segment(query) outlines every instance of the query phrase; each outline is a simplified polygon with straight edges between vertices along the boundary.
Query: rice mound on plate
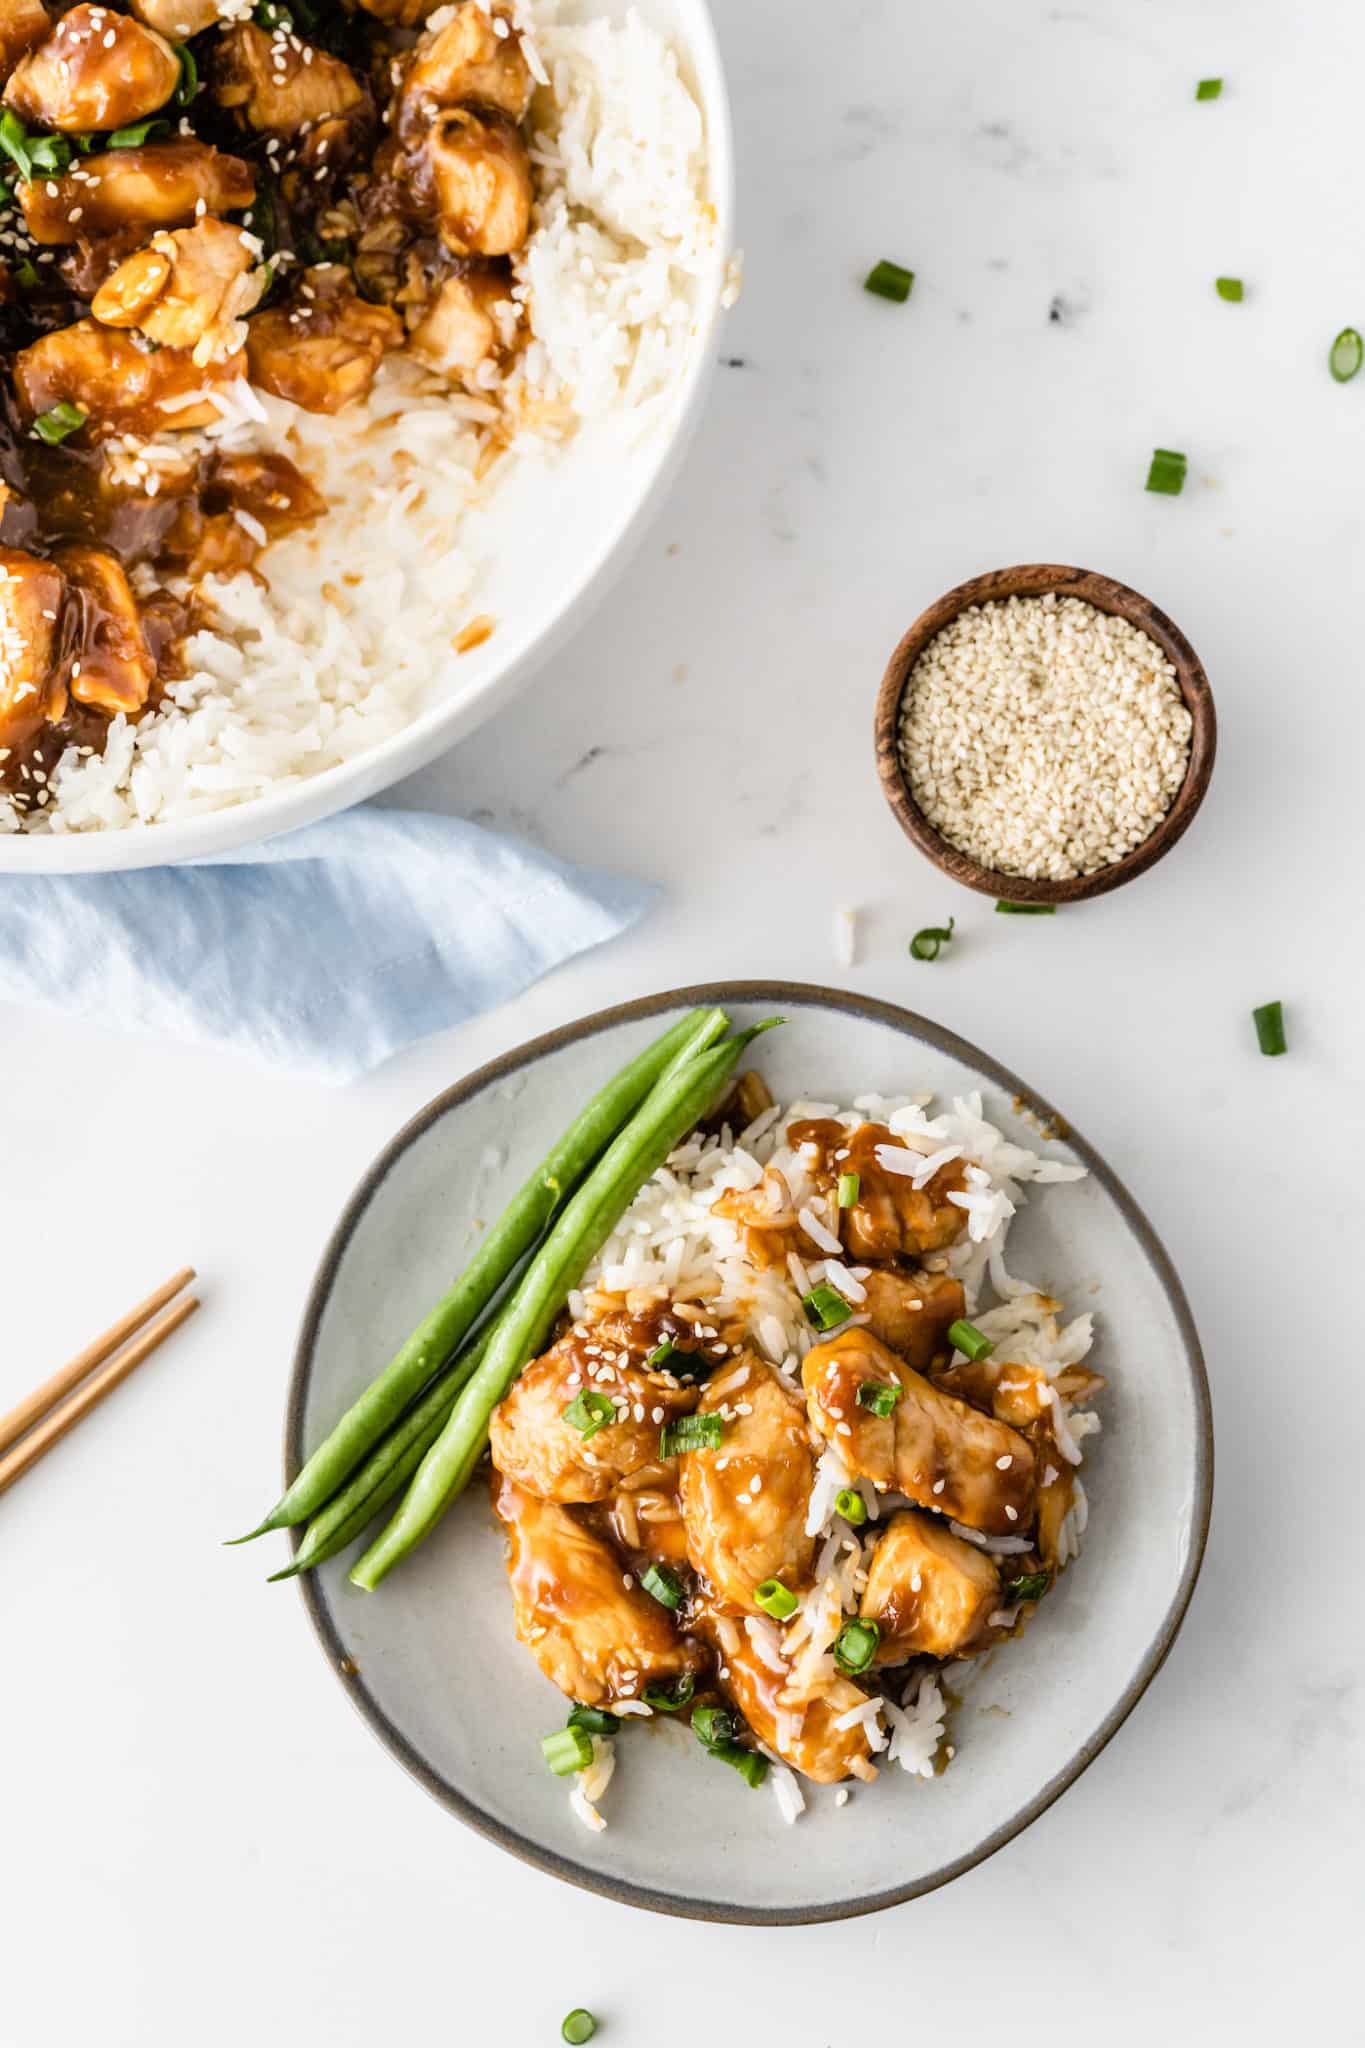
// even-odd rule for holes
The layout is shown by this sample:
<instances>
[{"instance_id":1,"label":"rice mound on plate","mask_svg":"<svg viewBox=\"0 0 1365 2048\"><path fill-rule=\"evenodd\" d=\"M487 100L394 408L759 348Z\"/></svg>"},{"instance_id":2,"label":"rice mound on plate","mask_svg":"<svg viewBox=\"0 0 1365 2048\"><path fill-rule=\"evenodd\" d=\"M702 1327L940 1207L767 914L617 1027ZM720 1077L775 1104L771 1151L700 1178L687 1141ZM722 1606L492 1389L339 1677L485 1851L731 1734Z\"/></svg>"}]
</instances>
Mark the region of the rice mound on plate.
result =
<instances>
[{"instance_id":1,"label":"rice mound on plate","mask_svg":"<svg viewBox=\"0 0 1365 2048\"><path fill-rule=\"evenodd\" d=\"M870 1117L922 1155L925 1178L954 1159L964 1162L966 1187L948 1198L967 1212L967 1231L952 1247L923 1261L955 1276L963 1286L969 1319L1012 1361L1041 1368L1050 1383L1087 1356L1094 1340L1092 1314L1063 1322L1061 1303L1007 1269L1004 1255L1009 1226L1031 1187L1082 1179L1086 1170L1014 1143L984 1117L981 1095L973 1091L932 1116L932 1097L859 1096L850 1109L811 1100L770 1107L744 1129L688 1139L641 1190L567 1306L575 1320L585 1313L588 1295L627 1296L633 1309L661 1299L704 1300L717 1318L735 1316L755 1349L799 1388L802 1359L823 1336L806 1318L801 1298L823 1280L837 1289L856 1311L840 1329L856 1327L863 1290L856 1271L837 1256L763 1268L746 1257L743 1227L713 1214L713 1204L727 1190L757 1187L769 1166L782 1172L798 1210L813 1189L803 1157L787 1143L787 1126L805 1118L837 1118L851 1129ZM806 1530L821 1539L813 1584L784 1628L760 1616L742 1622L764 1662L786 1661L794 1686L814 1688L837 1675L832 1649L847 1613L856 1609L880 1521L910 1503L851 1476L832 1446L819 1457ZM960 1687L976 1666L971 1660L894 1676L901 1696L873 1697L850 1718L862 1719L873 1756L924 1780L936 1776L948 1713L941 1677ZM1080 1473L1084 1441L1102 1427L1094 1410L1074 1407L1052 1386L1052 1434L1072 1473L1072 1502L1058 1543L1058 1568L1078 1555L1088 1515ZM595 1831L607 1825L595 1803L605 1789L614 1764L611 1738L597 1737L591 1762L575 1780L569 1798L576 1817ZM804 1810L807 1796L794 1773L766 1748L779 1815L792 1824ZM953 1533L1003 1559L1031 1549L1026 1537L988 1537L953 1521ZM836 1514L836 1496L856 1486L868 1513L860 1531ZM648 1716L648 1704L626 1700L612 1711Z\"/></svg>"},{"instance_id":2,"label":"rice mound on plate","mask_svg":"<svg viewBox=\"0 0 1365 2048\"><path fill-rule=\"evenodd\" d=\"M668 44L632 11L618 22L590 18L592 0L522 0L513 14L539 85L530 136L538 189L532 237L514 266L532 332L527 347L503 375L486 364L478 395L455 390L406 356L387 358L368 398L331 417L310 414L241 382L214 395L223 419L203 435L125 444L119 454L154 496L157 472L208 441L232 450L277 449L289 455L330 501L317 526L273 543L263 561L265 581L246 573L203 583L216 623L186 641L186 674L168 685L160 708L134 723L115 717L103 756L67 749L52 775L52 801L23 828L58 833L187 819L235 805L347 762L402 730L420 710L434 669L465 632L482 637L478 600L488 504L512 472L549 461L584 422L616 421L634 438L666 420L696 342L698 282L713 260L715 221L708 201L704 122ZM0 830L20 830L16 809L0 796Z\"/></svg>"}]
</instances>

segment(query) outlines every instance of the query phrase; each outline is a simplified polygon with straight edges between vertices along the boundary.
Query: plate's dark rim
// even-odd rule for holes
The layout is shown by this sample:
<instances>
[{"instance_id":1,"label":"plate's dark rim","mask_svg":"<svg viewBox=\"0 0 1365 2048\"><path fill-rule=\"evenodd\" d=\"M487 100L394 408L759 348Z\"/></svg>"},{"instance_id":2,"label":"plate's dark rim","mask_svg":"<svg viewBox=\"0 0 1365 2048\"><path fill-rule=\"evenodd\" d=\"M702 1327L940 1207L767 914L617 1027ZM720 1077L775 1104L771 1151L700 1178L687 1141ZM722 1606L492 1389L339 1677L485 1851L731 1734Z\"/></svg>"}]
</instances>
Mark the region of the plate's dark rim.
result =
<instances>
[{"instance_id":1,"label":"plate's dark rim","mask_svg":"<svg viewBox=\"0 0 1365 2048\"><path fill-rule=\"evenodd\" d=\"M533 1866L603 1896L668 1915L719 1923L771 1925L819 1923L871 1913L931 1892L987 1859L1037 1818L1079 1777L1123 1724L1167 1657L1186 1613L1202 1563L1211 1515L1213 1480L1213 1430L1209 1389L1199 1340L1178 1275L1148 1219L1118 1177L1064 1116L1014 1075L969 1042L918 1014L877 999L808 984L759 981L695 985L610 1007L536 1038L480 1067L427 1104L382 1151L358 1184L324 1252L312 1285L296 1348L286 1419L285 1470L290 1481L302 1464L302 1427L318 1332L339 1263L375 1192L407 1149L451 1109L548 1054L622 1024L644 1020L678 1007L744 1004L840 1010L886 1025L976 1068L1010 1096L1065 1129L1065 1141L1108 1192L1130 1226L1171 1305L1182 1339L1195 1399L1197 1434L1190 1546L1177 1591L1133 1678L1105 1719L1060 1773L973 1850L912 1883L814 1906L765 1908L667 1893L614 1878L540 1845L492 1816L432 1768L381 1708L345 1651L316 1573L301 1574L298 1582L307 1612L331 1664L369 1726L413 1777L468 1825Z\"/></svg>"}]
</instances>

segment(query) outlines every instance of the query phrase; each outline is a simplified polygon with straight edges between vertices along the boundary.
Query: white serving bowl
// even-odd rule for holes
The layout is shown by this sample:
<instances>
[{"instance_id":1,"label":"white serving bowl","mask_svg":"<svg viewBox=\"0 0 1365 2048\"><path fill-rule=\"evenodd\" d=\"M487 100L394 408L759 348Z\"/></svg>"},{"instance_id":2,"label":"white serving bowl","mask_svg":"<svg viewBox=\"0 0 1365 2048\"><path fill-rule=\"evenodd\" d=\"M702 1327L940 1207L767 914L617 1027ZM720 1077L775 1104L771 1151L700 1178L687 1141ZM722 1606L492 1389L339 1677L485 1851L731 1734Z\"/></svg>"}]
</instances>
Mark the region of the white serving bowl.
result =
<instances>
[{"instance_id":1,"label":"white serving bowl","mask_svg":"<svg viewBox=\"0 0 1365 2048\"><path fill-rule=\"evenodd\" d=\"M510 478L494 507L496 547L477 604L500 622L484 646L460 656L449 655L435 671L428 706L405 729L351 762L257 800L188 821L83 833L0 834L0 872L44 874L124 870L212 856L301 827L375 795L439 755L525 686L606 593L664 499L700 416L715 360L714 331L720 312L733 229L733 150L728 97L707 0L600 0L599 12L620 17L631 6L668 37L704 114L716 232L711 263L699 289L696 344L685 377L667 416L630 447L610 429L585 428L553 464L524 468Z\"/></svg>"}]
</instances>

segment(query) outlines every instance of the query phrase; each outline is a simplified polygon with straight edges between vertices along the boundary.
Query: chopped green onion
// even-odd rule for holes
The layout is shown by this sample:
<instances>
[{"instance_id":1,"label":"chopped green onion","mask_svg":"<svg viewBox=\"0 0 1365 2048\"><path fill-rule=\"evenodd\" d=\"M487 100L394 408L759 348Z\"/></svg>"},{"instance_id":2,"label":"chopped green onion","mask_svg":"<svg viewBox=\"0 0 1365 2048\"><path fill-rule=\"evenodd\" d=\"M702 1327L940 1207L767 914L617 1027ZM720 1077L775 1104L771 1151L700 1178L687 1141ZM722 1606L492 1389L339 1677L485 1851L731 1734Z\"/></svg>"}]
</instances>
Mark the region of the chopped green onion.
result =
<instances>
[{"instance_id":1,"label":"chopped green onion","mask_svg":"<svg viewBox=\"0 0 1365 2048\"><path fill-rule=\"evenodd\" d=\"M72 152L70 143L62 136L44 136L30 139L29 150L33 170L50 175L60 174L67 169L71 161Z\"/></svg>"},{"instance_id":2,"label":"chopped green onion","mask_svg":"<svg viewBox=\"0 0 1365 2048\"><path fill-rule=\"evenodd\" d=\"M754 1590L755 1601L766 1614L779 1621L787 1620L796 1610L799 1604L795 1594L777 1578L771 1578L760 1583Z\"/></svg>"},{"instance_id":3,"label":"chopped green onion","mask_svg":"<svg viewBox=\"0 0 1365 2048\"><path fill-rule=\"evenodd\" d=\"M1352 380L1360 370L1365 359L1365 342L1358 331L1349 327L1342 330L1333 341L1329 354L1329 369L1334 380L1342 383Z\"/></svg>"},{"instance_id":4,"label":"chopped green onion","mask_svg":"<svg viewBox=\"0 0 1365 2048\"><path fill-rule=\"evenodd\" d=\"M582 2048L582 2044L589 2042L596 2032L597 2024L595 2017L586 2009L578 2008L569 2013L562 2022L561 2033L563 2041L570 2044L570 2048Z\"/></svg>"},{"instance_id":5,"label":"chopped green onion","mask_svg":"<svg viewBox=\"0 0 1365 2048\"><path fill-rule=\"evenodd\" d=\"M169 123L160 119L152 118L114 131L108 136L106 146L110 149L121 149L141 147L152 137L158 137L169 132Z\"/></svg>"},{"instance_id":6,"label":"chopped green onion","mask_svg":"<svg viewBox=\"0 0 1365 2048\"><path fill-rule=\"evenodd\" d=\"M1179 495L1183 490L1187 472L1187 458L1183 452L1157 448L1153 453L1145 485L1146 491L1168 495Z\"/></svg>"},{"instance_id":7,"label":"chopped green onion","mask_svg":"<svg viewBox=\"0 0 1365 2048\"><path fill-rule=\"evenodd\" d=\"M1240 278L1230 277L1218 277L1215 281L1215 289L1220 299L1230 303L1241 303L1244 298L1244 283Z\"/></svg>"},{"instance_id":8,"label":"chopped green onion","mask_svg":"<svg viewBox=\"0 0 1365 2048\"><path fill-rule=\"evenodd\" d=\"M25 126L11 110L5 110L0 116L0 147L14 162L22 178L26 181L31 180L33 171L32 158L28 147L29 139Z\"/></svg>"},{"instance_id":9,"label":"chopped green onion","mask_svg":"<svg viewBox=\"0 0 1365 2048\"><path fill-rule=\"evenodd\" d=\"M929 962L936 960L943 944L952 939L956 919L951 916L946 927L926 927L917 932L909 943L909 951L913 959Z\"/></svg>"},{"instance_id":10,"label":"chopped green onion","mask_svg":"<svg viewBox=\"0 0 1365 2048\"><path fill-rule=\"evenodd\" d=\"M713 1747L733 1740L738 1731L740 1724L736 1716L726 1709L708 1704L695 1708L691 1717L692 1732L705 1747Z\"/></svg>"},{"instance_id":11,"label":"chopped green onion","mask_svg":"<svg viewBox=\"0 0 1365 2048\"><path fill-rule=\"evenodd\" d=\"M583 1388L561 1412L562 1418L578 1431L585 1441L616 1420L616 1409L610 1398L597 1390Z\"/></svg>"},{"instance_id":12,"label":"chopped green onion","mask_svg":"<svg viewBox=\"0 0 1365 2048\"><path fill-rule=\"evenodd\" d=\"M178 43L173 46L181 66L180 78L173 96L173 104L183 107L188 106L194 99L199 87L198 67L192 50L186 44Z\"/></svg>"},{"instance_id":13,"label":"chopped green onion","mask_svg":"<svg viewBox=\"0 0 1365 2048\"><path fill-rule=\"evenodd\" d=\"M725 1426L724 1418L716 1413L686 1415L664 1425L660 1432L660 1457L665 1458L702 1449L715 1449L721 1442Z\"/></svg>"},{"instance_id":14,"label":"chopped green onion","mask_svg":"<svg viewBox=\"0 0 1365 2048\"><path fill-rule=\"evenodd\" d=\"M908 299L914 280L913 272L884 258L875 264L864 281L864 290L897 303L903 303Z\"/></svg>"},{"instance_id":15,"label":"chopped green onion","mask_svg":"<svg viewBox=\"0 0 1365 2048\"><path fill-rule=\"evenodd\" d=\"M892 1415L903 1390L897 1385L867 1380L859 1385L856 1397L857 1405L883 1419Z\"/></svg>"},{"instance_id":16,"label":"chopped green onion","mask_svg":"<svg viewBox=\"0 0 1365 2048\"><path fill-rule=\"evenodd\" d=\"M59 445L86 423L88 415L79 407L68 401L63 400L47 412L38 416L34 421L33 434L49 445Z\"/></svg>"},{"instance_id":17,"label":"chopped green onion","mask_svg":"<svg viewBox=\"0 0 1365 2048\"><path fill-rule=\"evenodd\" d=\"M695 1680L690 1673L683 1673L672 1687L659 1681L651 1681L644 1686L641 1693L642 1700L657 1712L670 1713L678 1711L689 1705L695 1693Z\"/></svg>"},{"instance_id":18,"label":"chopped green onion","mask_svg":"<svg viewBox=\"0 0 1365 2048\"><path fill-rule=\"evenodd\" d=\"M707 1748L710 1755L738 1770L752 1789L761 1786L768 1773L768 1760L757 1751L749 1749L734 1741L728 1740L708 1744Z\"/></svg>"},{"instance_id":19,"label":"chopped green onion","mask_svg":"<svg viewBox=\"0 0 1365 2048\"><path fill-rule=\"evenodd\" d=\"M25 257L18 265L15 273L17 281L22 287L30 289L38 285L40 281L39 273L33 263Z\"/></svg>"},{"instance_id":20,"label":"chopped green onion","mask_svg":"<svg viewBox=\"0 0 1365 2048\"><path fill-rule=\"evenodd\" d=\"M559 1776L571 1775L587 1767L593 1760L592 1738L584 1728L572 1724L542 1739L541 1745L544 1758L551 1772Z\"/></svg>"},{"instance_id":21,"label":"chopped green onion","mask_svg":"<svg viewBox=\"0 0 1365 2048\"><path fill-rule=\"evenodd\" d=\"M640 1581L642 1588L661 1604L671 1611L676 1611L682 1605L683 1589L677 1577L668 1567L651 1564L642 1575Z\"/></svg>"},{"instance_id":22,"label":"chopped green onion","mask_svg":"<svg viewBox=\"0 0 1365 2048\"><path fill-rule=\"evenodd\" d=\"M979 1362L989 1357L994 1349L994 1343L970 1322L964 1319L957 1319L950 1325L947 1334L949 1342L973 1362Z\"/></svg>"},{"instance_id":23,"label":"chopped green onion","mask_svg":"<svg viewBox=\"0 0 1365 2048\"><path fill-rule=\"evenodd\" d=\"M1196 100L1201 102L1217 100L1221 95L1224 81L1220 78L1208 78L1199 80L1196 90Z\"/></svg>"},{"instance_id":24,"label":"chopped green onion","mask_svg":"<svg viewBox=\"0 0 1365 2048\"><path fill-rule=\"evenodd\" d=\"M714 1363L697 1345L688 1350L672 1339L666 1339L645 1359L649 1367L667 1367L674 1376L694 1380L703 1376L703 1371Z\"/></svg>"},{"instance_id":25,"label":"chopped green onion","mask_svg":"<svg viewBox=\"0 0 1365 2048\"><path fill-rule=\"evenodd\" d=\"M1260 1006L1252 1011L1260 1050L1263 1055L1274 1056L1287 1052L1287 1042L1284 1026L1282 1004L1278 1000Z\"/></svg>"},{"instance_id":26,"label":"chopped green onion","mask_svg":"<svg viewBox=\"0 0 1365 2048\"><path fill-rule=\"evenodd\" d=\"M829 1330L837 1327L848 1319L852 1312L850 1304L835 1288L826 1283L820 1283L802 1298L802 1306L811 1324L822 1330Z\"/></svg>"},{"instance_id":27,"label":"chopped green onion","mask_svg":"<svg viewBox=\"0 0 1365 2048\"><path fill-rule=\"evenodd\" d=\"M835 1504L836 1512L853 1527L861 1526L866 1520L867 1512L865 1503L860 1492L853 1488L840 1489L836 1497Z\"/></svg>"},{"instance_id":28,"label":"chopped green onion","mask_svg":"<svg viewBox=\"0 0 1365 2048\"><path fill-rule=\"evenodd\" d=\"M569 1727L579 1728L591 1735L611 1736L619 1733L622 1724L617 1716L603 1709L582 1705L575 1705L569 1714L567 1723Z\"/></svg>"},{"instance_id":29,"label":"chopped green onion","mask_svg":"<svg viewBox=\"0 0 1365 2048\"><path fill-rule=\"evenodd\" d=\"M1003 1588L1004 1599L1009 1604L1040 1600L1046 1593L1051 1583L1052 1575L1050 1570L1047 1569L1015 1578L1006 1582Z\"/></svg>"},{"instance_id":30,"label":"chopped green onion","mask_svg":"<svg viewBox=\"0 0 1365 2048\"><path fill-rule=\"evenodd\" d=\"M861 1184L860 1175L856 1172L849 1172L839 1175L837 1198L839 1208L846 1209L854 1207L859 1199Z\"/></svg>"},{"instance_id":31,"label":"chopped green onion","mask_svg":"<svg viewBox=\"0 0 1365 2048\"><path fill-rule=\"evenodd\" d=\"M1055 904L1040 902L1019 902L1001 899L996 901L995 910L998 914L1023 915L1054 915L1056 910Z\"/></svg>"},{"instance_id":32,"label":"chopped green onion","mask_svg":"<svg viewBox=\"0 0 1365 2048\"><path fill-rule=\"evenodd\" d=\"M834 1646L835 1659L840 1668L850 1675L857 1675L869 1668L880 1642L880 1626L873 1620L855 1619L845 1623Z\"/></svg>"}]
</instances>

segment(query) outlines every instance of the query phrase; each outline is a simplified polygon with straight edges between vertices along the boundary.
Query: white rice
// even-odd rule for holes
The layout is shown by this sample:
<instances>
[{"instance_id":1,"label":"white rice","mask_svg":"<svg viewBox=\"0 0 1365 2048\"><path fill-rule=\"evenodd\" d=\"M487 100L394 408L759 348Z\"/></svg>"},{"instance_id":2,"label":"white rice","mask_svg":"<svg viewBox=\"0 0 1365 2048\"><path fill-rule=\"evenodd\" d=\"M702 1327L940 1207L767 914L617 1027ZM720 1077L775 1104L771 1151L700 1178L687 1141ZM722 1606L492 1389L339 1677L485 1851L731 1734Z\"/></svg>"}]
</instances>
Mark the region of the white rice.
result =
<instances>
[{"instance_id":1,"label":"white rice","mask_svg":"<svg viewBox=\"0 0 1365 2048\"><path fill-rule=\"evenodd\" d=\"M399 732L417 715L459 632L476 614L493 498L515 473L551 460L582 422L619 420L634 438L666 419L697 343L698 281L713 262L714 216L708 202L703 119L666 42L632 11L619 24L589 18L592 0L523 0L515 19L532 39L527 61L550 82L534 102L530 138L539 191L531 240L516 266L532 339L504 380L492 376L487 398L455 391L404 354L386 358L369 397L330 419L239 385L214 395L224 419L206 433L173 437L177 461L213 443L233 449L273 448L289 455L330 501L321 522L273 544L261 561L267 589L248 574L207 580L216 623L187 642L185 668L156 710L136 723L114 718L101 756L68 749L52 772L50 802L21 828L61 833L188 819L239 804L344 764ZM120 461L162 467L167 440L124 447ZM14 806L0 796L0 831L21 829ZM503 409L517 424L507 447Z\"/></svg>"},{"instance_id":2,"label":"white rice","mask_svg":"<svg viewBox=\"0 0 1365 2048\"><path fill-rule=\"evenodd\" d=\"M1086 1170L1015 1143L985 1117L980 1093L971 1092L932 1117L930 1095L862 1096L852 1108L808 1100L769 1109L742 1131L687 1139L636 1197L585 1278L575 1313L582 1312L594 1292L628 1295L633 1309L667 1301L704 1303L712 1323L736 1324L794 1385L806 1352L819 1340L801 1306L802 1296L823 1279L854 1299L849 1267L832 1255L804 1262L793 1253L783 1267L754 1266L745 1255L743 1226L713 1213L723 1192L755 1189L765 1170L781 1176L807 1234L810 1202L820 1197L803 1156L786 1141L790 1124L813 1117L837 1119L850 1129L873 1116L910 1145L910 1177L923 1186L942 1165L965 1161L968 1229L940 1259L962 1281L972 1321L1013 1361L1040 1369L1059 1449L1074 1471L1085 1439L1101 1427L1098 1415L1071 1407L1053 1382L1088 1354L1094 1337L1093 1315L1058 1322L1060 1303L1005 1269L1004 1254L1012 1219L1026 1203L1028 1188L1082 1179ZM784 1627L757 1616L743 1623L753 1650L767 1669L787 1672L787 1699L812 1698L839 1675L831 1652L845 1617L857 1608L880 1517L912 1502L851 1475L834 1445L825 1445L817 1460L805 1531L820 1540L813 1583ZM841 1728L862 1721L871 1748L916 1777L933 1778L943 1741L946 1707L938 1680L975 1669L959 1663L938 1674L913 1672L901 1702L876 1696L837 1718ZM952 1532L1000 1559L1025 1554L1034 1546L1023 1536L987 1536L952 1520ZM1078 1479L1059 1542L1062 1563L1077 1554L1088 1510ZM834 1501L845 1487L860 1492L868 1517L861 1533L838 1516ZM785 1820L798 1818L786 1781L774 1778L775 1795Z\"/></svg>"}]
</instances>

